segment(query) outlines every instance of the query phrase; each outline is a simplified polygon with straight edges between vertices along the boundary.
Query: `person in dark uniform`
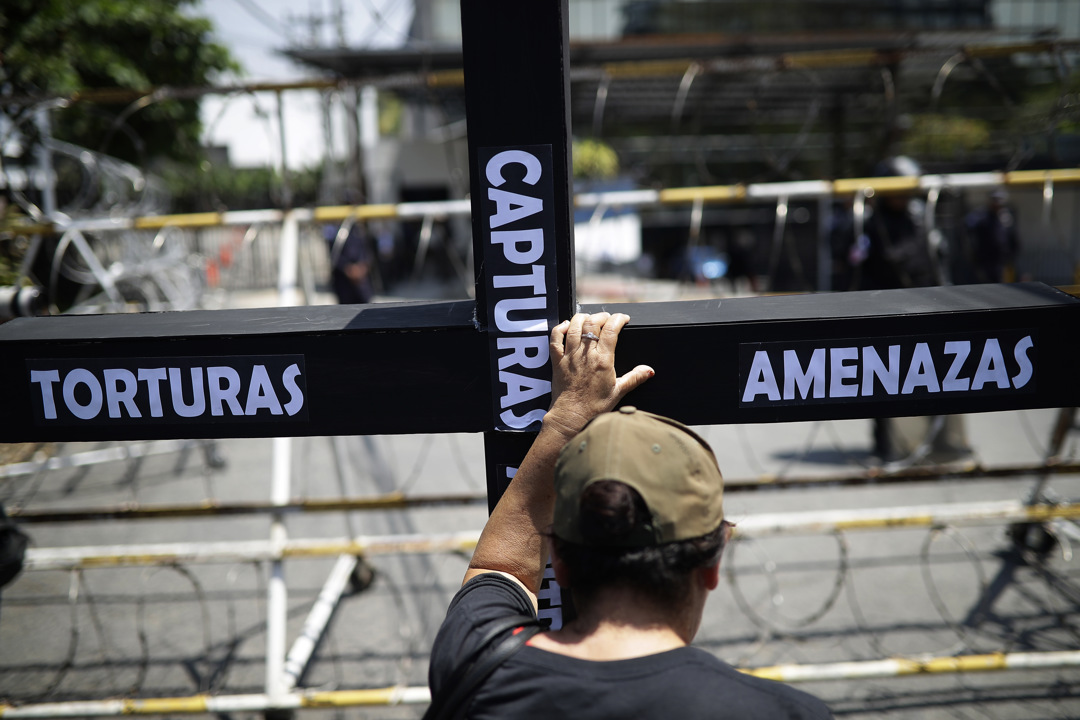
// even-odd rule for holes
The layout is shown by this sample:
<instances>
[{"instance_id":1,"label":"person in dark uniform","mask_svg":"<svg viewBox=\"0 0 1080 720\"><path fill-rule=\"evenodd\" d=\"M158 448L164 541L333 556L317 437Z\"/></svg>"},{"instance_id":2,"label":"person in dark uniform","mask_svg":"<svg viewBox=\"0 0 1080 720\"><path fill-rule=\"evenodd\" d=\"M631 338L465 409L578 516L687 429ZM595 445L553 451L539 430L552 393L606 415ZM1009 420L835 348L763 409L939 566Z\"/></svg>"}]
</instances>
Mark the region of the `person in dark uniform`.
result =
<instances>
[{"instance_id":1,"label":"person in dark uniform","mask_svg":"<svg viewBox=\"0 0 1080 720\"><path fill-rule=\"evenodd\" d=\"M627 407L609 413L625 394L655 374L650 367L640 365L619 378L614 371L614 349L627 315L577 315L552 330L553 400L541 430L482 533L460 591L455 596L433 646L429 677L434 702L426 717L543 719L560 718L718 719L830 718L821 700L783 684L742 674L705 650L689 647L701 623L706 597L718 586L720 556L733 528L722 515L723 479L709 444L679 422ZM557 582L571 591L577 616L557 629L514 644L516 622L534 623L541 581L549 551ZM455 689L473 686L467 667L489 667L491 656L503 660L454 706Z\"/></svg>"},{"instance_id":2,"label":"person in dark uniform","mask_svg":"<svg viewBox=\"0 0 1080 720\"><path fill-rule=\"evenodd\" d=\"M1007 205L1008 193L1003 189L996 189L991 193L987 206L968 215L965 223L968 234L971 256L971 267L974 283L997 283L1006 281L1006 270L1012 268L1019 250L1020 244L1014 214Z\"/></svg>"},{"instance_id":3,"label":"person in dark uniform","mask_svg":"<svg viewBox=\"0 0 1080 720\"><path fill-rule=\"evenodd\" d=\"M363 304L371 301L373 293L370 275L371 269L371 257L365 234L357 223L348 228L336 228L328 225L324 233L329 245L331 265L331 284L339 304Z\"/></svg>"},{"instance_id":4,"label":"person in dark uniform","mask_svg":"<svg viewBox=\"0 0 1080 720\"><path fill-rule=\"evenodd\" d=\"M940 259L935 248L931 246L925 226L925 202L914 191L879 193L868 201L862 224L862 233L851 246L852 290L873 290L923 287L943 284ZM971 453L962 416L874 418L872 432L873 454L884 463L903 462L953 462L969 459ZM874 169L877 177L918 177L921 171L917 163L905 156L896 156L881 163Z\"/></svg>"},{"instance_id":5,"label":"person in dark uniform","mask_svg":"<svg viewBox=\"0 0 1080 720\"><path fill-rule=\"evenodd\" d=\"M868 201L863 227L864 237L855 245L860 252L852 254L857 266L853 290L870 290L941 285L937 260L927 240L922 216L925 205L914 193L879 193ZM882 177L916 177L919 173L919 166L908 158L901 156L888 160L877 167L875 174Z\"/></svg>"}]
</instances>

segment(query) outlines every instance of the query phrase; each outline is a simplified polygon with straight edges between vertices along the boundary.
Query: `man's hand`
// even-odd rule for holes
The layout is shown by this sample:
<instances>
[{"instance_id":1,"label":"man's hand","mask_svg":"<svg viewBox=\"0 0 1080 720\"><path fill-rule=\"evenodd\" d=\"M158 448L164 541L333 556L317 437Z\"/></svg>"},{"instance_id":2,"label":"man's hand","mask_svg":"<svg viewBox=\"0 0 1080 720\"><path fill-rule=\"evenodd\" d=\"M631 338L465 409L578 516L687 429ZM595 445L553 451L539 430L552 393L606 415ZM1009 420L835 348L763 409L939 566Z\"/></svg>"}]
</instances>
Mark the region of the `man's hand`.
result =
<instances>
[{"instance_id":1,"label":"man's hand","mask_svg":"<svg viewBox=\"0 0 1080 720\"><path fill-rule=\"evenodd\" d=\"M619 332L629 321L628 315L603 312L593 315L579 314L552 329L550 340L550 354L553 370L553 400L544 421L545 425L552 424L565 434L573 435L582 429L587 422L597 415L612 410L622 397L655 374L651 367L640 365L621 377L617 377L614 368L614 356Z\"/></svg>"},{"instance_id":2,"label":"man's hand","mask_svg":"<svg viewBox=\"0 0 1080 720\"><path fill-rule=\"evenodd\" d=\"M492 513L478 543L464 581L488 572L498 572L518 582L535 604L548 555L545 531L552 525L554 502L554 467L561 448L595 416L613 409L624 395L655 374L651 367L642 365L617 378L614 368L614 352L619 332L629 320L628 315L604 313L592 315L579 314L552 329L550 352L553 369L553 400L540 432L510 485Z\"/></svg>"}]
</instances>

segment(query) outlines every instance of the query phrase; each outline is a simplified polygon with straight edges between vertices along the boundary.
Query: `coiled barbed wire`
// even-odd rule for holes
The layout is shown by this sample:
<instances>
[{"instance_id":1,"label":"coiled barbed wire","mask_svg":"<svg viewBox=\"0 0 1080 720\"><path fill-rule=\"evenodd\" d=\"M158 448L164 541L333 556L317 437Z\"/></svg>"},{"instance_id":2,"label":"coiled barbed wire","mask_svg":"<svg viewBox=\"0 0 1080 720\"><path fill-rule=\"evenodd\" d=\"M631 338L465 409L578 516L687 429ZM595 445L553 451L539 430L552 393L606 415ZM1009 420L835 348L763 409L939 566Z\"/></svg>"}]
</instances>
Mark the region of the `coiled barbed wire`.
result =
<instances>
[{"instance_id":1,"label":"coiled barbed wire","mask_svg":"<svg viewBox=\"0 0 1080 720\"><path fill-rule=\"evenodd\" d=\"M791 631L806 627L819 621L835 604L841 593L849 570L848 555L848 545L842 532L838 531L831 534L837 542L838 554L838 561L833 583L827 595L818 608L799 617L790 617L777 610L785 602L776 577L776 564L755 545L754 549L762 560L761 568L768 580L770 611L767 615L759 612L747 599L739 584L735 570L736 547L755 542L753 538L736 538L729 549L726 564L726 576L734 598L740 609L759 627L768 627L772 636L788 635Z\"/></svg>"},{"instance_id":2,"label":"coiled barbed wire","mask_svg":"<svg viewBox=\"0 0 1080 720\"><path fill-rule=\"evenodd\" d=\"M32 699L36 702L51 697L59 687L74 664L79 642L78 601L79 586L82 570L74 569L69 572L69 580L68 601L70 630L68 646L65 654L50 682L46 684L44 689Z\"/></svg>"},{"instance_id":3,"label":"coiled barbed wire","mask_svg":"<svg viewBox=\"0 0 1080 720\"><path fill-rule=\"evenodd\" d=\"M947 537L959 546L975 577L975 598L984 598L989 585L979 552L973 542L955 526L938 526L928 529L920 547L919 564L925 591L941 621L957 639L944 647L924 649L917 653L906 653L887 646L875 624L869 620L859 599L854 578L856 568L850 563L848 542L843 531L833 532L839 552L833 582L826 596L817 606L801 616L792 616L779 610L785 603L785 594L781 591L778 565L750 538L736 538L725 561L725 575L737 607L762 633L756 642L759 647L763 640L794 638L801 631L817 623L834 608L840 595L845 592L856 628L880 657L912 657L928 654L947 656L963 651L978 652L973 634L986 622L978 613L966 622L958 620L948 608L931 570L931 548L938 539ZM1021 549L1025 562L1040 575L1047 588L1059 593L1073 604L1067 610L1080 611L1080 590L1060 573L1050 570L1043 559L1036 558L1029 549ZM765 578L764 609L749 598L742 585L744 576ZM748 545L757 558L758 566L750 570L745 560L742 567L736 565L737 547ZM1080 639L1077 629L1067 618L1072 612L1059 610L1053 613L1061 626ZM1003 651L1010 649L1016 642L1018 630L1008 637Z\"/></svg>"},{"instance_id":4,"label":"coiled barbed wire","mask_svg":"<svg viewBox=\"0 0 1080 720\"><path fill-rule=\"evenodd\" d=\"M963 649L974 650L969 631L963 624L955 619L947 607L931 571L930 564L930 551L933 544L938 537L946 536L953 540L963 551L976 572L978 587L978 597L983 597L987 589L988 585L984 569L974 544L954 527L948 526L933 527L928 531L920 549L920 569L923 581L931 601L939 615L949 628L957 635L959 642L947 651L937 653L941 655L950 655Z\"/></svg>"},{"instance_id":5,"label":"coiled barbed wire","mask_svg":"<svg viewBox=\"0 0 1080 720\"><path fill-rule=\"evenodd\" d=\"M1020 625L991 625L977 616L969 620L959 618L950 610L933 569L933 549L946 539L959 546L967 563L973 567L973 595L982 596L987 584L985 562L974 539L958 528L949 526L930 528L922 540L918 557L925 591L949 635L948 654L999 638L1006 649L1038 641L1038 633L1048 629L1066 631L1075 639L1079 637L1074 617L1080 605L1080 589L1052 561L1065 560L1070 547L1068 538L1051 524L1044 526L1049 534L1058 534L1061 551L1047 555L1025 545L1017 546L1025 567L1044 581L1023 598L1047 618L1034 631ZM798 639L836 608L838 595L847 590L856 629L882 657L898 654L890 651L883 630L863 610L856 587L860 566L851 561L849 543L855 543L849 533L836 533L834 539L839 548L834 578L827 597L805 613L796 614L790 611L795 594L785 591L782 576L785 568L774 563L752 537L745 538L746 547L734 542L725 566L734 594L744 595L740 610L750 618L757 617L757 651L768 642L780 641L785 652L798 653ZM190 594L200 603L204 635L201 649L189 661L208 669L200 678L199 691L217 692L227 686L228 657L217 660L224 647L226 651L242 638L232 621L226 638L215 644L209 636L208 597L197 575ZM393 583L394 606L401 612L398 625L403 641L402 657L395 666L396 678L407 678L415 667L413 660L430 640L418 628L417 619L403 608L408 589ZM140 668L130 689L120 691L131 696L143 692L151 657L150 651L157 642L146 626L145 598L140 594L136 614ZM77 613L86 609L85 604L72 602L72 626L69 643L69 659L63 663L48 693L53 694L64 680L64 675L74 664L85 621L95 622L93 615ZM752 604L744 581L751 576L765 580L770 602L783 597L780 603L763 607ZM429 438L423 462L409 471L423 474L439 455L432 452L436 438ZM815 427L799 458L805 459L815 443L825 436ZM82 575L74 574L79 579L72 597L95 603L93 595L79 591ZM440 575L430 566L418 582L425 587ZM747 553L758 559L762 569L747 563ZM792 461L786 458L780 472L788 472ZM264 608L265 588L259 594L259 608ZM1049 596L1040 598L1035 590L1045 589ZM115 654L116 642L110 642L108 654ZM744 561L741 568L734 562L736 555ZM99 636L110 628L94 628ZM452 454L457 438L450 438ZM250 632L254 634L262 630L256 625ZM255 572L258 583L262 580L261 572ZM235 617L232 603L228 612ZM109 681L116 686L116 676Z\"/></svg>"}]
</instances>

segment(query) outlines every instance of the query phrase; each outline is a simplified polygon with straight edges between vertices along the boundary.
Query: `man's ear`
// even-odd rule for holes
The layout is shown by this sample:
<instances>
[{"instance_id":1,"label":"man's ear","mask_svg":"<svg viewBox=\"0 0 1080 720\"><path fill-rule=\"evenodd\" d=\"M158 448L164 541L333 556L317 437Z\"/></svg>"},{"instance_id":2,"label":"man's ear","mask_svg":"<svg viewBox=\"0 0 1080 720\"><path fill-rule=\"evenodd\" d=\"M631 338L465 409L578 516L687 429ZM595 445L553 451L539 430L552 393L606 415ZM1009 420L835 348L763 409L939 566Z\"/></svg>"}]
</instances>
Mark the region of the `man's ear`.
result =
<instances>
[{"instance_id":1,"label":"man's ear","mask_svg":"<svg viewBox=\"0 0 1080 720\"><path fill-rule=\"evenodd\" d=\"M722 524L721 538L722 546L726 548L734 534L735 524L724 520Z\"/></svg>"},{"instance_id":2,"label":"man's ear","mask_svg":"<svg viewBox=\"0 0 1080 720\"><path fill-rule=\"evenodd\" d=\"M719 560L715 563L707 566L700 569L701 575L705 588L710 591L715 590L719 584Z\"/></svg>"}]
</instances>

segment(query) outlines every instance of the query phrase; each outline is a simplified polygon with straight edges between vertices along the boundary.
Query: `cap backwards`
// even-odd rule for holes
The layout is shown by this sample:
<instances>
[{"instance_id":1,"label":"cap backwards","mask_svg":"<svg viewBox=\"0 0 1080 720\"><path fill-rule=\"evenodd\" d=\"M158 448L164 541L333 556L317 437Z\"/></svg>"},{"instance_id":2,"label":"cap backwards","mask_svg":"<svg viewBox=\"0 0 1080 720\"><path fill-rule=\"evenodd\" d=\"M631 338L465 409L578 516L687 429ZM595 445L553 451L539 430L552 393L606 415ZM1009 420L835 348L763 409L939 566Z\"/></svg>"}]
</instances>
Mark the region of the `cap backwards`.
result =
<instances>
[{"instance_id":1,"label":"cap backwards","mask_svg":"<svg viewBox=\"0 0 1080 720\"><path fill-rule=\"evenodd\" d=\"M617 411L596 417L562 449L555 470L554 534L562 540L586 545L581 532L580 500L586 488L597 481L610 480L626 484L640 494L649 510L652 522L616 544L629 547L649 546L700 537L718 529L723 519L723 479L711 448L704 439L680 422L625 406Z\"/></svg>"}]
</instances>

